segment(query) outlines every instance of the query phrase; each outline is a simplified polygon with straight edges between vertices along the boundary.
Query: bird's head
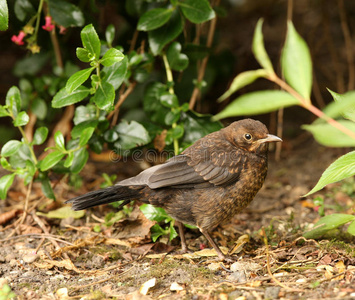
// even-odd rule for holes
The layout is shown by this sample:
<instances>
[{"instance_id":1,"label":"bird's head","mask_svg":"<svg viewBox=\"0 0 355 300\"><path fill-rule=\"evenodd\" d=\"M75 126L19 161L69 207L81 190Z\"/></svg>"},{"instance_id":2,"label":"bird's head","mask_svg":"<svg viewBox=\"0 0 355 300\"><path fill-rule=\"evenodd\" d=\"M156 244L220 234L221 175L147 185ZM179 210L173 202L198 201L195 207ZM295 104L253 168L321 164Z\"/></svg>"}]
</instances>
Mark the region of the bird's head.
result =
<instances>
[{"instance_id":1,"label":"bird's head","mask_svg":"<svg viewBox=\"0 0 355 300\"><path fill-rule=\"evenodd\" d=\"M269 133L265 125L259 121L251 119L245 119L243 120L237 121L225 128L225 135L228 140L232 144L237 147L245 150L249 152L262 154L267 152L268 148L268 143L273 142L280 142L283 140L276 136Z\"/></svg>"}]
</instances>

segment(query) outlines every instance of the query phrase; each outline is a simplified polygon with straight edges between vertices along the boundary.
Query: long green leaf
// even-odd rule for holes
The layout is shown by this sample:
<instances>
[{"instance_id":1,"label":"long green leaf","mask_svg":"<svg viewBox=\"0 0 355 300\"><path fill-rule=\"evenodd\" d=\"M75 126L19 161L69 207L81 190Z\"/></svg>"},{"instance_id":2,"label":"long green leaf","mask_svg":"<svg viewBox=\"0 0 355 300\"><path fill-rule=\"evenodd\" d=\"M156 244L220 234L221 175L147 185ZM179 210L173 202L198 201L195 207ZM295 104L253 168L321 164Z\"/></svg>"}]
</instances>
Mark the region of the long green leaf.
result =
<instances>
[{"instance_id":1,"label":"long green leaf","mask_svg":"<svg viewBox=\"0 0 355 300\"><path fill-rule=\"evenodd\" d=\"M87 68L77 72L72 75L68 80L66 84L66 88L68 93L72 93L74 91L84 83L89 77L92 72L95 68L96 67L90 67L92 68Z\"/></svg>"},{"instance_id":2,"label":"long green leaf","mask_svg":"<svg viewBox=\"0 0 355 300\"><path fill-rule=\"evenodd\" d=\"M335 118L339 117L341 115L345 118L355 122L355 91L350 91L343 94L339 94L328 89L332 96L335 101L327 105L323 111L326 114L330 117Z\"/></svg>"},{"instance_id":3,"label":"long green leaf","mask_svg":"<svg viewBox=\"0 0 355 300\"><path fill-rule=\"evenodd\" d=\"M240 89L252 83L256 80L261 77L265 77L268 75L267 71L263 69L258 69L260 70L256 70L246 71L239 74L235 77L230 87L218 100L219 102L223 101L229 97L234 93Z\"/></svg>"},{"instance_id":4,"label":"long green leaf","mask_svg":"<svg viewBox=\"0 0 355 300\"><path fill-rule=\"evenodd\" d=\"M267 90L265 91L259 91L246 94L236 99L230 104L222 111L212 118L214 120L218 120L229 117L245 115L253 115L271 112L281 108L299 104L299 101L288 93L283 91L271 90Z\"/></svg>"},{"instance_id":5,"label":"long green leaf","mask_svg":"<svg viewBox=\"0 0 355 300\"><path fill-rule=\"evenodd\" d=\"M171 16L173 12L173 9L161 8L156 8L148 11L144 13L141 17L138 22L137 29L141 31L148 31L156 29L162 26L166 23L167 23Z\"/></svg>"},{"instance_id":6,"label":"long green leaf","mask_svg":"<svg viewBox=\"0 0 355 300\"><path fill-rule=\"evenodd\" d=\"M215 17L215 13L213 9L211 7L209 1L205 0L183 0L185 1L180 1L178 2L181 9L185 17L190 21L197 24L205 22L214 18Z\"/></svg>"},{"instance_id":7,"label":"long green leaf","mask_svg":"<svg viewBox=\"0 0 355 300\"><path fill-rule=\"evenodd\" d=\"M8 21L9 17L8 14L8 10L7 1L5 0L0 0L0 30L3 31L7 30L8 28Z\"/></svg>"},{"instance_id":8,"label":"long green leaf","mask_svg":"<svg viewBox=\"0 0 355 300\"><path fill-rule=\"evenodd\" d=\"M101 48L101 44L99 38L93 25L89 24L90 25L85 26L81 32L81 37L84 48L86 48L91 54L95 56L96 59L99 59Z\"/></svg>"},{"instance_id":9,"label":"long green leaf","mask_svg":"<svg viewBox=\"0 0 355 300\"><path fill-rule=\"evenodd\" d=\"M252 50L256 59L259 63L269 74L275 74L272 64L268 55L265 49L262 31L263 19L259 19L256 26L253 38L252 46Z\"/></svg>"},{"instance_id":10,"label":"long green leaf","mask_svg":"<svg viewBox=\"0 0 355 300\"><path fill-rule=\"evenodd\" d=\"M23 143L17 140L11 140L4 144L1 150L1 156L6 157L11 156L17 152L22 144Z\"/></svg>"},{"instance_id":11,"label":"long green leaf","mask_svg":"<svg viewBox=\"0 0 355 300\"><path fill-rule=\"evenodd\" d=\"M309 192L304 196L307 196L318 191L328 184L336 182L355 175L355 150L340 157L329 166L324 172L315 187Z\"/></svg>"},{"instance_id":12,"label":"long green leaf","mask_svg":"<svg viewBox=\"0 0 355 300\"><path fill-rule=\"evenodd\" d=\"M298 34L293 25L289 20L288 25L288 30L285 44L282 53L281 59L281 63L283 74L288 84L292 86L304 99L310 101L311 90L312 86L312 62L310 52L308 47L306 43L302 37Z\"/></svg>"},{"instance_id":13,"label":"long green leaf","mask_svg":"<svg viewBox=\"0 0 355 300\"><path fill-rule=\"evenodd\" d=\"M52 107L54 108L58 108L70 105L79 102L89 95L90 94L90 90L83 86L81 86L71 93L68 93L67 89L65 87L60 90L59 91L54 97L52 101Z\"/></svg>"},{"instance_id":14,"label":"long green leaf","mask_svg":"<svg viewBox=\"0 0 355 300\"><path fill-rule=\"evenodd\" d=\"M58 150L55 150L47 155L40 163L40 169L41 171L45 171L51 168L57 164L57 163L66 155Z\"/></svg>"},{"instance_id":15,"label":"long green leaf","mask_svg":"<svg viewBox=\"0 0 355 300\"><path fill-rule=\"evenodd\" d=\"M15 173L13 173L1 177L0 180L0 197L1 199L5 199L7 194L8 189L9 189L13 182L15 177Z\"/></svg>"},{"instance_id":16,"label":"long green leaf","mask_svg":"<svg viewBox=\"0 0 355 300\"><path fill-rule=\"evenodd\" d=\"M324 123L316 122L310 125L303 125L302 128L312 133L317 142L325 146L332 147L351 147L355 146L355 140L335 127L328 123ZM337 122L349 129L355 133L355 123L347 120L340 120Z\"/></svg>"}]
</instances>

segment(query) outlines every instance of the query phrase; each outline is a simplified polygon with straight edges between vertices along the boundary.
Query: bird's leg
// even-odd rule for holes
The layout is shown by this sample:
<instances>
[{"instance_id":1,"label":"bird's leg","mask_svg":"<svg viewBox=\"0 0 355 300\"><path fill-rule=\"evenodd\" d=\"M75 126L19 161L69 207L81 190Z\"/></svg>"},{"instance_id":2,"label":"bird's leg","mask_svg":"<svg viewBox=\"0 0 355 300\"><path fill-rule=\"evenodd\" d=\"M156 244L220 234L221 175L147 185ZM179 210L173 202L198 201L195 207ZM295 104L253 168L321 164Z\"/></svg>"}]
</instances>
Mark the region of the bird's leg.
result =
<instances>
[{"instance_id":1,"label":"bird's leg","mask_svg":"<svg viewBox=\"0 0 355 300\"><path fill-rule=\"evenodd\" d=\"M179 234L181 242L181 253L187 253L188 251L186 243L185 235L183 225L181 222L175 220L175 225L177 225L179 232Z\"/></svg>"},{"instance_id":2,"label":"bird's leg","mask_svg":"<svg viewBox=\"0 0 355 300\"><path fill-rule=\"evenodd\" d=\"M218 256L220 260L227 260L226 256L224 255L218 246L213 240L208 232L201 228L199 228L200 232L204 235L215 250L216 251Z\"/></svg>"}]
</instances>

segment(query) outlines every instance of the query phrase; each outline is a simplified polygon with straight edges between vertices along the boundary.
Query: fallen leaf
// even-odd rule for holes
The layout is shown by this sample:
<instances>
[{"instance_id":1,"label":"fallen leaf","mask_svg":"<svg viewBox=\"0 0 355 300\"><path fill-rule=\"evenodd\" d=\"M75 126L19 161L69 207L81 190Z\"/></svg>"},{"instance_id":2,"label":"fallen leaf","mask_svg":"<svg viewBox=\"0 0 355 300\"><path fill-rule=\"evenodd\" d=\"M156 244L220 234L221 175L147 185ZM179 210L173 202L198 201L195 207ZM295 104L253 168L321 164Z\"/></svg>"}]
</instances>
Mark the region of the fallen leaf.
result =
<instances>
[{"instance_id":1,"label":"fallen leaf","mask_svg":"<svg viewBox=\"0 0 355 300\"><path fill-rule=\"evenodd\" d=\"M173 291L179 291L184 290L184 287L178 283L177 282L173 282L170 287L170 290Z\"/></svg>"},{"instance_id":2,"label":"fallen leaf","mask_svg":"<svg viewBox=\"0 0 355 300\"><path fill-rule=\"evenodd\" d=\"M43 260L43 262L39 263L34 263L34 264L37 268L44 269L50 269L54 267L54 266L67 269L67 270L71 270L76 272L79 273L85 273L85 271L82 271L76 268L72 261L69 259L65 259L61 261L51 260Z\"/></svg>"},{"instance_id":3,"label":"fallen leaf","mask_svg":"<svg viewBox=\"0 0 355 300\"><path fill-rule=\"evenodd\" d=\"M156 284L156 278L153 278L149 280L142 284L141 288L140 286L139 292L143 295L147 295L148 292L150 288L154 287Z\"/></svg>"},{"instance_id":4,"label":"fallen leaf","mask_svg":"<svg viewBox=\"0 0 355 300\"><path fill-rule=\"evenodd\" d=\"M44 213L38 212L36 214L41 216L45 216L49 218L61 219L65 219L71 217L78 219L84 216L85 214L85 210L77 211L72 210L70 206L64 206L60 208L55 210L49 211L48 213Z\"/></svg>"},{"instance_id":5,"label":"fallen leaf","mask_svg":"<svg viewBox=\"0 0 355 300\"><path fill-rule=\"evenodd\" d=\"M235 253L240 253L242 250L245 244L249 242L250 238L249 239L249 235L245 234L241 236L240 236L236 242L236 244L230 253L231 255Z\"/></svg>"},{"instance_id":6,"label":"fallen leaf","mask_svg":"<svg viewBox=\"0 0 355 300\"><path fill-rule=\"evenodd\" d=\"M346 270L346 266L345 266L343 261L338 261L335 265L338 274L341 273L345 272ZM344 279L344 274L341 275L333 279L334 280L340 280Z\"/></svg>"},{"instance_id":7,"label":"fallen leaf","mask_svg":"<svg viewBox=\"0 0 355 300\"><path fill-rule=\"evenodd\" d=\"M68 289L66 288L61 288L57 290L56 293L56 294L59 299L68 299Z\"/></svg>"},{"instance_id":8,"label":"fallen leaf","mask_svg":"<svg viewBox=\"0 0 355 300\"><path fill-rule=\"evenodd\" d=\"M13 210L3 213L0 214L0 225L7 223L9 221L15 217L20 213L20 210L16 209L14 210Z\"/></svg>"}]
</instances>

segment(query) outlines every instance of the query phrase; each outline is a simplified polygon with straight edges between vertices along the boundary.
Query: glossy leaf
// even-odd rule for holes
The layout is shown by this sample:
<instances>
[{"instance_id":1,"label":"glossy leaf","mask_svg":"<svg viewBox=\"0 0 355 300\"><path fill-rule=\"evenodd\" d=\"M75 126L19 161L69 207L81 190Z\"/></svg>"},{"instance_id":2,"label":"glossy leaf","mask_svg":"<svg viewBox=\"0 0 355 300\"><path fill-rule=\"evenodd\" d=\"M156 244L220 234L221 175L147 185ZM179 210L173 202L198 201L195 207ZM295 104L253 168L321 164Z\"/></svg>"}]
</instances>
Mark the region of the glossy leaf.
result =
<instances>
[{"instance_id":1,"label":"glossy leaf","mask_svg":"<svg viewBox=\"0 0 355 300\"><path fill-rule=\"evenodd\" d=\"M103 67L103 71L105 74L103 81L105 81L111 84L114 88L114 90L117 90L121 85L125 79L127 73L128 67L128 58L125 56L121 61L117 62L112 65L108 67Z\"/></svg>"},{"instance_id":2,"label":"glossy leaf","mask_svg":"<svg viewBox=\"0 0 355 300\"><path fill-rule=\"evenodd\" d=\"M155 82L148 87L144 95L143 102L144 110L151 120L162 125L165 125L165 118L166 114L171 110L163 105L160 100L163 95L167 92L167 88L163 83Z\"/></svg>"},{"instance_id":3,"label":"glossy leaf","mask_svg":"<svg viewBox=\"0 0 355 300\"><path fill-rule=\"evenodd\" d=\"M355 221L353 221L348 227L347 232L355 236Z\"/></svg>"},{"instance_id":4,"label":"glossy leaf","mask_svg":"<svg viewBox=\"0 0 355 300\"><path fill-rule=\"evenodd\" d=\"M105 53L100 61L102 65L107 67L112 65L115 63L119 62L124 58L124 54L120 51L114 48L111 48Z\"/></svg>"},{"instance_id":5,"label":"glossy leaf","mask_svg":"<svg viewBox=\"0 0 355 300\"><path fill-rule=\"evenodd\" d=\"M3 31L7 30L8 28L8 18L9 20L8 10L7 1L5 0L0 0L0 30Z\"/></svg>"},{"instance_id":6,"label":"glossy leaf","mask_svg":"<svg viewBox=\"0 0 355 300\"><path fill-rule=\"evenodd\" d=\"M78 149L80 150L74 152L74 156L72 165L70 167L70 171L75 174L79 173L83 168L86 164L89 157L89 153L88 152L85 148Z\"/></svg>"},{"instance_id":7,"label":"glossy leaf","mask_svg":"<svg viewBox=\"0 0 355 300\"><path fill-rule=\"evenodd\" d=\"M165 107L174 108L178 107L179 104L177 96L174 94L168 93L170 92L166 92L161 95L160 100L161 102Z\"/></svg>"},{"instance_id":8,"label":"glossy leaf","mask_svg":"<svg viewBox=\"0 0 355 300\"><path fill-rule=\"evenodd\" d=\"M103 110L108 110L106 111L112 110L115 97L115 91L113 86L109 83L105 81L102 81L99 85L95 94L93 98L93 100L98 107Z\"/></svg>"},{"instance_id":9,"label":"glossy leaf","mask_svg":"<svg viewBox=\"0 0 355 300\"><path fill-rule=\"evenodd\" d=\"M176 71L182 71L188 67L189 61L189 60L186 54L181 53L181 44L175 41L169 47L167 51L167 58L169 62L170 68Z\"/></svg>"},{"instance_id":10,"label":"glossy leaf","mask_svg":"<svg viewBox=\"0 0 355 300\"><path fill-rule=\"evenodd\" d=\"M92 72L95 68L96 67L90 67L92 68L87 68L77 72L72 75L68 80L66 84L66 89L68 93L69 94L76 90L79 87L87 80Z\"/></svg>"},{"instance_id":11,"label":"glossy leaf","mask_svg":"<svg viewBox=\"0 0 355 300\"><path fill-rule=\"evenodd\" d=\"M29 122L29 118L28 114L24 111L20 111L22 112L19 112L17 116L13 122L14 126L18 127L20 126L24 126Z\"/></svg>"},{"instance_id":12,"label":"glossy leaf","mask_svg":"<svg viewBox=\"0 0 355 300\"><path fill-rule=\"evenodd\" d=\"M95 56L95 59L99 59L101 48L101 43L95 29L92 24L89 24L82 29L81 34L81 38L84 48L86 48L90 53L91 54Z\"/></svg>"},{"instance_id":13,"label":"glossy leaf","mask_svg":"<svg viewBox=\"0 0 355 300\"><path fill-rule=\"evenodd\" d=\"M55 144L58 150L65 151L65 145L64 138L63 134L59 131L58 131L54 134L54 138Z\"/></svg>"},{"instance_id":14,"label":"glossy leaf","mask_svg":"<svg viewBox=\"0 0 355 300\"><path fill-rule=\"evenodd\" d=\"M138 22L137 29L141 31L148 31L156 29L162 26L166 23L167 23L171 16L173 12L173 9L161 8L156 8L148 11L143 14L140 18Z\"/></svg>"},{"instance_id":15,"label":"glossy leaf","mask_svg":"<svg viewBox=\"0 0 355 300\"><path fill-rule=\"evenodd\" d=\"M77 48L76 49L76 55L80 61L85 62L89 62L93 60L94 58L93 54L92 56L89 50L85 48L79 47Z\"/></svg>"},{"instance_id":16,"label":"glossy leaf","mask_svg":"<svg viewBox=\"0 0 355 300\"><path fill-rule=\"evenodd\" d=\"M74 158L74 152L69 152L64 162L64 167L68 168L72 165Z\"/></svg>"},{"instance_id":17,"label":"glossy leaf","mask_svg":"<svg viewBox=\"0 0 355 300\"><path fill-rule=\"evenodd\" d=\"M6 95L6 100L5 102L7 106L10 110L15 118L16 118L21 108L21 95L19 90L18 87L14 86L12 86L8 91Z\"/></svg>"},{"instance_id":18,"label":"glossy leaf","mask_svg":"<svg viewBox=\"0 0 355 300\"><path fill-rule=\"evenodd\" d=\"M205 22L214 18L215 18L215 13L207 0L186 0L178 2L178 3L185 17L190 21L197 24Z\"/></svg>"},{"instance_id":19,"label":"glossy leaf","mask_svg":"<svg viewBox=\"0 0 355 300\"><path fill-rule=\"evenodd\" d=\"M91 137L95 129L94 127L90 127L83 130L79 140L79 146L83 147L84 146L87 144Z\"/></svg>"},{"instance_id":20,"label":"glossy leaf","mask_svg":"<svg viewBox=\"0 0 355 300\"><path fill-rule=\"evenodd\" d=\"M11 174L5 175L0 178L0 198L4 200L5 198L6 200L7 193L13 182L15 177L15 173L13 173Z\"/></svg>"},{"instance_id":21,"label":"glossy leaf","mask_svg":"<svg viewBox=\"0 0 355 300\"><path fill-rule=\"evenodd\" d=\"M130 149L147 144L151 141L151 139L148 132L142 125L135 121L131 121L129 124L127 121L123 121L118 125L113 128L119 135L119 140L115 143L115 147L122 149Z\"/></svg>"},{"instance_id":22,"label":"glossy leaf","mask_svg":"<svg viewBox=\"0 0 355 300\"><path fill-rule=\"evenodd\" d=\"M163 208L152 206L154 205L148 204L142 204L140 207L140 209L147 219L158 222L161 222L166 220L170 220L171 218L165 211Z\"/></svg>"},{"instance_id":23,"label":"glossy leaf","mask_svg":"<svg viewBox=\"0 0 355 300\"><path fill-rule=\"evenodd\" d=\"M169 233L169 230L163 229L159 224L155 224L150 228L152 241L155 242L156 242L159 237L165 235Z\"/></svg>"},{"instance_id":24,"label":"glossy leaf","mask_svg":"<svg viewBox=\"0 0 355 300\"><path fill-rule=\"evenodd\" d=\"M60 90L59 91L54 97L52 101L52 107L54 108L58 108L70 105L81 101L85 98L90 94L90 90L83 86L81 86L71 93L68 93L67 89L65 87Z\"/></svg>"},{"instance_id":25,"label":"glossy leaf","mask_svg":"<svg viewBox=\"0 0 355 300\"><path fill-rule=\"evenodd\" d=\"M328 184L336 182L355 175L355 150L340 157L331 164L324 172L315 187L308 193L305 196L309 195L318 191Z\"/></svg>"},{"instance_id":26,"label":"glossy leaf","mask_svg":"<svg viewBox=\"0 0 355 300\"><path fill-rule=\"evenodd\" d=\"M96 120L86 120L88 121L84 121L75 126L74 127L71 132L71 135L73 139L80 138L84 131L85 130L91 128L96 128L98 124L98 121Z\"/></svg>"},{"instance_id":27,"label":"glossy leaf","mask_svg":"<svg viewBox=\"0 0 355 300\"><path fill-rule=\"evenodd\" d=\"M183 22L179 13L175 10L170 19L165 25L157 29L148 32L149 45L152 52L155 56L159 54L165 46L167 44L176 38L182 32L183 28Z\"/></svg>"},{"instance_id":28,"label":"glossy leaf","mask_svg":"<svg viewBox=\"0 0 355 300\"><path fill-rule=\"evenodd\" d=\"M273 90L269 90L265 91L259 91L246 94L241 96L236 99L223 110L219 113L212 119L217 120L224 118L245 115L253 115L271 112L281 108L299 104L299 101L288 93L283 91Z\"/></svg>"},{"instance_id":29,"label":"glossy leaf","mask_svg":"<svg viewBox=\"0 0 355 300\"><path fill-rule=\"evenodd\" d=\"M39 179L41 183L41 187L42 191L47 198L55 200L56 199L49 179L47 175L45 175L42 173L41 175L40 173Z\"/></svg>"},{"instance_id":30,"label":"glossy leaf","mask_svg":"<svg viewBox=\"0 0 355 300\"><path fill-rule=\"evenodd\" d=\"M6 157L7 157L11 156L17 152L22 144L20 141L16 140L10 140L6 144L5 143L1 149L1 156Z\"/></svg>"},{"instance_id":31,"label":"glossy leaf","mask_svg":"<svg viewBox=\"0 0 355 300\"><path fill-rule=\"evenodd\" d=\"M47 139L48 133L48 128L46 127L39 127L41 128L37 128L34 134L33 140L33 144L35 145L39 145L43 144L46 139Z\"/></svg>"},{"instance_id":32,"label":"glossy leaf","mask_svg":"<svg viewBox=\"0 0 355 300\"><path fill-rule=\"evenodd\" d=\"M48 0L49 11L54 20L57 24L62 26L66 28L75 26L80 27L84 25L85 21L84 16L81 10L75 5L62 0Z\"/></svg>"},{"instance_id":33,"label":"glossy leaf","mask_svg":"<svg viewBox=\"0 0 355 300\"><path fill-rule=\"evenodd\" d=\"M330 230L334 229L351 221L355 220L355 216L346 214L331 214L333 215L328 215L324 217L323 217L315 224L313 229L303 234L304 237L308 239L317 239L321 237L327 232Z\"/></svg>"},{"instance_id":34,"label":"glossy leaf","mask_svg":"<svg viewBox=\"0 0 355 300\"><path fill-rule=\"evenodd\" d=\"M256 70L246 71L239 74L235 77L230 87L218 100L219 102L223 101L229 97L234 93L240 89L252 83L259 78L263 77L267 77L267 71L263 69L260 69Z\"/></svg>"},{"instance_id":35,"label":"glossy leaf","mask_svg":"<svg viewBox=\"0 0 355 300\"><path fill-rule=\"evenodd\" d=\"M302 128L312 133L317 142L325 146L334 147L351 147L355 146L355 140L335 127L327 123L317 123L319 122L308 125L303 125ZM347 120L338 120L338 124L339 123L349 129L355 133L355 123Z\"/></svg>"},{"instance_id":36,"label":"glossy leaf","mask_svg":"<svg viewBox=\"0 0 355 300\"><path fill-rule=\"evenodd\" d=\"M311 90L312 86L312 62L310 52L306 43L302 37L298 34L293 25L289 20L288 25L288 29L287 33L286 40L282 53L281 60L281 65L282 69L286 82L290 85L305 99L310 101Z\"/></svg>"},{"instance_id":37,"label":"glossy leaf","mask_svg":"<svg viewBox=\"0 0 355 300\"><path fill-rule=\"evenodd\" d=\"M48 111L46 102L42 99L40 98L35 98L32 103L31 105L31 109L33 113L37 116L38 119L43 120L44 120L47 115L47 111Z\"/></svg>"},{"instance_id":38,"label":"glossy leaf","mask_svg":"<svg viewBox=\"0 0 355 300\"><path fill-rule=\"evenodd\" d=\"M110 47L111 47L113 41L115 37L115 28L113 24L111 24L107 26L105 33L105 37L107 42Z\"/></svg>"},{"instance_id":39,"label":"glossy leaf","mask_svg":"<svg viewBox=\"0 0 355 300\"><path fill-rule=\"evenodd\" d=\"M45 171L48 170L57 164L65 155L65 154L58 150L54 150L54 151L50 153L40 162L40 166L39 167L41 171Z\"/></svg>"},{"instance_id":40,"label":"glossy leaf","mask_svg":"<svg viewBox=\"0 0 355 300\"><path fill-rule=\"evenodd\" d=\"M14 11L16 16L20 21L24 22L26 18L26 17L30 17L35 14L36 14L36 12L32 4L29 0L16 0L14 6ZM2 6L0 3L0 16L1 14ZM1 20L0 23L1 25ZM1 4L1 0L0 2Z\"/></svg>"},{"instance_id":41,"label":"glossy leaf","mask_svg":"<svg viewBox=\"0 0 355 300\"><path fill-rule=\"evenodd\" d=\"M0 105L0 117L10 116L10 115L7 110L6 107Z\"/></svg>"},{"instance_id":42,"label":"glossy leaf","mask_svg":"<svg viewBox=\"0 0 355 300\"><path fill-rule=\"evenodd\" d=\"M263 68L269 74L275 74L272 64L268 55L265 49L262 30L263 20L264 19L259 19L256 26L253 38L252 46L252 50L256 59Z\"/></svg>"}]
</instances>

